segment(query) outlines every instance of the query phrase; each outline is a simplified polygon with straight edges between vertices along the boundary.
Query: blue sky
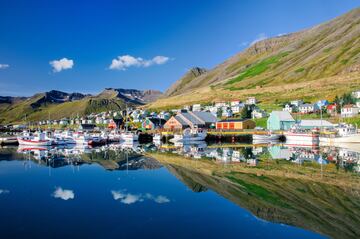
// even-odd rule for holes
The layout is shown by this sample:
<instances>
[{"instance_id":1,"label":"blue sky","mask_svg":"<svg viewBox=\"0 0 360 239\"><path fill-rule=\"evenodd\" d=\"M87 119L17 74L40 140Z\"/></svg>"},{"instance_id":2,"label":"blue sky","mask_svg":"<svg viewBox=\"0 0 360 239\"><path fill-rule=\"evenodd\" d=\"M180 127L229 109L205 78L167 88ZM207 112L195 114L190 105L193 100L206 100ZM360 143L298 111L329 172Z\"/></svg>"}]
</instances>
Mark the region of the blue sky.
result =
<instances>
[{"instance_id":1,"label":"blue sky","mask_svg":"<svg viewBox=\"0 0 360 239\"><path fill-rule=\"evenodd\" d=\"M360 5L358 0L303 0L299 1L279 0L230 0L176 1L172 0L132 1L77 1L32 1L0 0L0 28L2 32L0 39L0 95L15 95L26 96L53 89L71 92L98 93L106 87L148 89L158 89L163 91L184 74L186 70L194 66L211 68L247 47L251 42L259 38L275 36L279 34L294 32L334 18Z\"/></svg>"}]
</instances>

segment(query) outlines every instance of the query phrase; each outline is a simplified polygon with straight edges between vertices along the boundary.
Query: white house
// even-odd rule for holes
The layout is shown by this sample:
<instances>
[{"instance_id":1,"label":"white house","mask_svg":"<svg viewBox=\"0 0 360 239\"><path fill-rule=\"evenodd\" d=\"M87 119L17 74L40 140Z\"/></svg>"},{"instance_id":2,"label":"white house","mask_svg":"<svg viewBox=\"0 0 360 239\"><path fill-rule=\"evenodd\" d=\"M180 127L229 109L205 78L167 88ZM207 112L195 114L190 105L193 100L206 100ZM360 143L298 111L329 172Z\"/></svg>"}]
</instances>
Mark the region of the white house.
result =
<instances>
[{"instance_id":1,"label":"white house","mask_svg":"<svg viewBox=\"0 0 360 239\"><path fill-rule=\"evenodd\" d=\"M201 104L194 104L192 107L192 111L201 111Z\"/></svg>"},{"instance_id":2,"label":"white house","mask_svg":"<svg viewBox=\"0 0 360 239\"><path fill-rule=\"evenodd\" d=\"M234 100L230 102L230 106L236 106L240 104L240 101L238 100Z\"/></svg>"},{"instance_id":3,"label":"white house","mask_svg":"<svg viewBox=\"0 0 360 239\"><path fill-rule=\"evenodd\" d=\"M286 112L292 113L294 109L295 106L290 104L286 104L284 108L283 107L283 111L288 111Z\"/></svg>"},{"instance_id":4,"label":"white house","mask_svg":"<svg viewBox=\"0 0 360 239\"><path fill-rule=\"evenodd\" d=\"M231 106L231 109L234 114L240 113L243 108L243 106L237 105L233 106Z\"/></svg>"},{"instance_id":5,"label":"white house","mask_svg":"<svg viewBox=\"0 0 360 239\"><path fill-rule=\"evenodd\" d=\"M356 103L356 105L359 109L360 107L360 100L357 100Z\"/></svg>"},{"instance_id":6,"label":"white house","mask_svg":"<svg viewBox=\"0 0 360 239\"><path fill-rule=\"evenodd\" d=\"M69 124L69 120L67 119L61 119L59 122L60 125L68 125Z\"/></svg>"},{"instance_id":7,"label":"white house","mask_svg":"<svg viewBox=\"0 0 360 239\"><path fill-rule=\"evenodd\" d=\"M341 112L341 117L347 118L348 117L353 117L359 114L359 108L357 106L353 105L346 105L342 107Z\"/></svg>"},{"instance_id":8,"label":"white house","mask_svg":"<svg viewBox=\"0 0 360 239\"><path fill-rule=\"evenodd\" d=\"M245 104L250 105L254 104L254 106L257 102L256 98L254 97L248 97Z\"/></svg>"},{"instance_id":9,"label":"white house","mask_svg":"<svg viewBox=\"0 0 360 239\"><path fill-rule=\"evenodd\" d=\"M233 111L232 113L231 109L226 109L228 110L223 110L222 115L223 117L227 117L228 118L233 116Z\"/></svg>"},{"instance_id":10,"label":"white house","mask_svg":"<svg viewBox=\"0 0 360 239\"><path fill-rule=\"evenodd\" d=\"M298 107L299 112L303 114L313 113L319 111L319 108L317 104L303 104Z\"/></svg>"},{"instance_id":11,"label":"white house","mask_svg":"<svg viewBox=\"0 0 360 239\"><path fill-rule=\"evenodd\" d=\"M360 90L352 92L352 96L357 99L360 99Z\"/></svg>"},{"instance_id":12,"label":"white house","mask_svg":"<svg viewBox=\"0 0 360 239\"><path fill-rule=\"evenodd\" d=\"M216 102L215 105L215 107L221 108L222 107L226 107L229 105L225 102Z\"/></svg>"},{"instance_id":13,"label":"white house","mask_svg":"<svg viewBox=\"0 0 360 239\"><path fill-rule=\"evenodd\" d=\"M259 118L263 118L267 116L267 114L262 110L258 109L254 109L251 113L252 118L254 119Z\"/></svg>"},{"instance_id":14,"label":"white house","mask_svg":"<svg viewBox=\"0 0 360 239\"><path fill-rule=\"evenodd\" d=\"M294 100L290 102L290 104L296 107L298 107L303 104L305 103L301 100Z\"/></svg>"},{"instance_id":15,"label":"white house","mask_svg":"<svg viewBox=\"0 0 360 239\"><path fill-rule=\"evenodd\" d=\"M105 120L101 117L96 117L95 122L97 124L103 124L103 120Z\"/></svg>"}]
</instances>

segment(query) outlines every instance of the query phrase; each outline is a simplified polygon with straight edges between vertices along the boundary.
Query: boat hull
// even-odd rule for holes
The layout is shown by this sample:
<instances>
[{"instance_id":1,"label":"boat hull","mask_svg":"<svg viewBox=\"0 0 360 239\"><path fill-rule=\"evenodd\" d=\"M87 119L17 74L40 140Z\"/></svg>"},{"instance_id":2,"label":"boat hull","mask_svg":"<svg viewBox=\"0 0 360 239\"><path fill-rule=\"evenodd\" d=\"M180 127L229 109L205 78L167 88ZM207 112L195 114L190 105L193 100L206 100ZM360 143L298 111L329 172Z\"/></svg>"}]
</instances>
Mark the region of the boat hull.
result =
<instances>
[{"instance_id":1,"label":"boat hull","mask_svg":"<svg viewBox=\"0 0 360 239\"><path fill-rule=\"evenodd\" d=\"M53 143L49 140L37 140L25 139L19 138L17 139L20 145L38 146L51 146L52 144Z\"/></svg>"},{"instance_id":2,"label":"boat hull","mask_svg":"<svg viewBox=\"0 0 360 239\"><path fill-rule=\"evenodd\" d=\"M355 135L351 135L336 137L320 137L320 141L326 143L331 143L329 144L336 143L360 143L360 134L353 134Z\"/></svg>"},{"instance_id":3,"label":"boat hull","mask_svg":"<svg viewBox=\"0 0 360 239\"><path fill-rule=\"evenodd\" d=\"M319 139L319 135L310 133L299 133L285 132L284 135L286 139L286 144L290 145L294 145L307 146L319 145L320 141Z\"/></svg>"}]
</instances>

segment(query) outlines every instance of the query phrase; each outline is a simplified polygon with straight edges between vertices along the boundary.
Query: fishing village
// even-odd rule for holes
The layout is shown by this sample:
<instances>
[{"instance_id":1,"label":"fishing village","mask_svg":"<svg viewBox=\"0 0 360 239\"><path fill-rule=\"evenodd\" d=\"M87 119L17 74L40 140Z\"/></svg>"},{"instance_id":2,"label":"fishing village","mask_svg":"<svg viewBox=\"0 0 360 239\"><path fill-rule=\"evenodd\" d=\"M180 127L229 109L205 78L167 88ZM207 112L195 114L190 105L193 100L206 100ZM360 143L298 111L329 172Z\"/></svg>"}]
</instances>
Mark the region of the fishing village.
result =
<instances>
[{"instance_id":1,"label":"fishing village","mask_svg":"<svg viewBox=\"0 0 360 239\"><path fill-rule=\"evenodd\" d=\"M96 1L0 1L0 25L3 32L0 42L0 222L1 238L92 238L176 239L197 238L216 239L221 238L308 239L359 239L360 235L360 9L358 1L319 0L189 1Z\"/></svg>"},{"instance_id":2,"label":"fishing village","mask_svg":"<svg viewBox=\"0 0 360 239\"><path fill-rule=\"evenodd\" d=\"M323 100L313 103L305 103L301 100L294 100L284 104L282 109L269 112L260 108L255 97L249 97L243 102L236 100L229 102L216 102L209 105L196 104L178 109L174 109L167 111L152 111L142 108L127 108L120 112L112 111L91 114L83 117L57 119L34 122L27 122L25 115L23 124L2 125L0 130L4 133L0 140L1 145L15 144L35 146L44 146L70 144L91 145L93 146L122 141L131 142L135 141L146 142L156 141L189 143L199 141L220 141L238 143L244 142L263 143L285 142L291 144L302 146L316 146L320 144L345 144L360 143L360 135L357 128L357 124L347 123L349 119L358 118L360 110L360 91L355 91L336 99L336 103ZM333 122L335 118L339 122Z\"/></svg>"}]
</instances>

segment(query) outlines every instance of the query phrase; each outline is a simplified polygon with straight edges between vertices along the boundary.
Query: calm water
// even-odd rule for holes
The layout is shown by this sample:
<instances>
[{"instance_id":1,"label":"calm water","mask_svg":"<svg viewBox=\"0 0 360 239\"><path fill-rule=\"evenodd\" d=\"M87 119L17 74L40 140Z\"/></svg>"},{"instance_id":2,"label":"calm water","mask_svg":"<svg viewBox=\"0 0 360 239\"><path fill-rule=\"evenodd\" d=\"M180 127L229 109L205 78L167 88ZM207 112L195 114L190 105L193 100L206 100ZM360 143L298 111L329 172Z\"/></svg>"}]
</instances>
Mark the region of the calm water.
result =
<instances>
[{"instance_id":1,"label":"calm water","mask_svg":"<svg viewBox=\"0 0 360 239\"><path fill-rule=\"evenodd\" d=\"M289 223L283 223L285 216L280 212L267 210L267 214L261 217L263 206L261 201L250 204L244 203L250 196L238 194L231 189L223 191L221 183L183 169L161 164L155 160L140 155L145 150L160 150L195 158L205 157L224 163L218 167L225 167L227 163L242 161L249 164L255 164L258 156L264 154L301 164L305 161L315 161L323 164L331 162L327 158L336 158L338 167L348 167L352 172L357 169L355 160L358 156L356 152L348 150L346 155L338 149L290 149L283 146L232 148L217 148L200 145L185 146L181 145L161 146L114 145L95 149L83 148L43 149L11 148L0 149L0 222L1 238L126 238L142 238L146 237L161 238L313 238L321 238L325 236L302 228L311 228L315 222L293 221ZM325 225L321 232L331 229ZM254 211L259 212L256 217ZM341 158L342 154L346 164ZM330 232L325 234L334 235Z\"/></svg>"}]
</instances>

